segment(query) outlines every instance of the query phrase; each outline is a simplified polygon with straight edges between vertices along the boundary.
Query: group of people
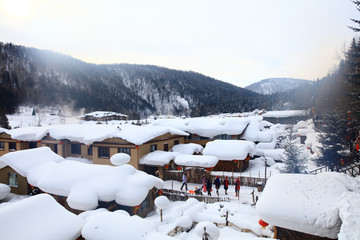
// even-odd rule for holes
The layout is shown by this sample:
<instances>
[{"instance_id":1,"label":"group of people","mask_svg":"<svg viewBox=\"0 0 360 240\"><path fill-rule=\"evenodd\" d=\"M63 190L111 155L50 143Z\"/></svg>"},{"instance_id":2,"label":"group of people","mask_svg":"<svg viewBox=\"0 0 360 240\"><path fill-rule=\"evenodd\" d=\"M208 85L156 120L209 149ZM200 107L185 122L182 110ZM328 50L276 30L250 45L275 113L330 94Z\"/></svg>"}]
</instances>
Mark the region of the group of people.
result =
<instances>
[{"instance_id":1,"label":"group of people","mask_svg":"<svg viewBox=\"0 0 360 240\"><path fill-rule=\"evenodd\" d=\"M212 188L212 183L211 178L205 179L205 175L203 175L202 180L202 189L203 191L208 193L208 196L211 196ZM221 181L219 177L220 176L216 176L214 183L216 190L217 196L219 196L219 190L221 185ZM239 194L241 183L238 177L235 182L235 196L239 197ZM182 185L180 189L182 190L185 185L186 192L188 190L187 185L187 180L186 173L184 173L182 177ZM226 176L222 184L224 185L225 195L227 195L227 192L229 184L228 177Z\"/></svg>"}]
</instances>

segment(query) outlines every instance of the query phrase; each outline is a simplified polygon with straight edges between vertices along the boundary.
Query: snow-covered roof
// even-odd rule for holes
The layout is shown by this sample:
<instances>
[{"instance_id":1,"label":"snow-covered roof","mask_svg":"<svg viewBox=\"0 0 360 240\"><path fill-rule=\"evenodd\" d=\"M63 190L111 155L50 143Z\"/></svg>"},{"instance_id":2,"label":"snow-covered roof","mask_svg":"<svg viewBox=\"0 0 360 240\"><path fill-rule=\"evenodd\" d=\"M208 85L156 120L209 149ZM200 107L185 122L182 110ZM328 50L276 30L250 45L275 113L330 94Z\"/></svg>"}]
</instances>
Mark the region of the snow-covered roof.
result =
<instances>
[{"instance_id":1,"label":"snow-covered roof","mask_svg":"<svg viewBox=\"0 0 360 240\"><path fill-rule=\"evenodd\" d=\"M178 152L184 154L191 154L189 155L196 153L202 153L203 149L203 147L199 144L193 143L189 143L187 144L180 144L174 145L172 149L169 151Z\"/></svg>"},{"instance_id":2,"label":"snow-covered roof","mask_svg":"<svg viewBox=\"0 0 360 240\"><path fill-rule=\"evenodd\" d=\"M258 148L257 147L255 156L260 156L269 157L277 161L280 161L284 159L285 155L284 156L285 150L286 149L262 149Z\"/></svg>"},{"instance_id":3,"label":"snow-covered roof","mask_svg":"<svg viewBox=\"0 0 360 240\"><path fill-rule=\"evenodd\" d=\"M252 141L238 140L216 140L207 143L203 151L204 156L205 155L210 155L215 156L220 160L244 160L248 155L253 156L256 152L255 143L251 142Z\"/></svg>"},{"instance_id":4,"label":"snow-covered roof","mask_svg":"<svg viewBox=\"0 0 360 240\"><path fill-rule=\"evenodd\" d=\"M65 160L60 156L54 153L47 147L18 151L6 154L1 157L0 161L4 161L10 166L27 179L30 184L38 187L43 191L62 196L68 196L67 201L70 207L80 210L88 210L96 208L99 201L116 201L119 205L132 206L139 205L146 197L149 191L154 187L161 188L163 184L162 180L138 170L127 164L119 166L114 166L90 164L74 161Z\"/></svg>"},{"instance_id":5,"label":"snow-covered roof","mask_svg":"<svg viewBox=\"0 0 360 240\"><path fill-rule=\"evenodd\" d=\"M53 125L41 127L30 127L20 128L12 130L8 130L7 133L10 134L13 139L24 141L36 141L40 140L48 134L53 138L59 140L66 139L83 143L89 145L97 141L102 141L109 138L120 138L136 145L140 145L148 141L164 134L171 133L169 134L185 136L189 135L183 131L171 127L155 126L151 125L139 126L129 124L125 124L120 126L112 125L93 125L74 124L70 125Z\"/></svg>"},{"instance_id":6,"label":"snow-covered roof","mask_svg":"<svg viewBox=\"0 0 360 240\"><path fill-rule=\"evenodd\" d=\"M249 124L242 135L241 134L241 138L247 140L251 141L264 142L271 142L273 139L274 132L271 130L266 130L262 131L262 123L261 125L262 117L260 116L251 116L247 118L250 120Z\"/></svg>"},{"instance_id":7,"label":"snow-covered roof","mask_svg":"<svg viewBox=\"0 0 360 240\"><path fill-rule=\"evenodd\" d=\"M99 117L114 116L120 116L127 117L129 116L121 113L120 113L105 111L93 111L95 112L88 113L83 116L91 116L101 118Z\"/></svg>"},{"instance_id":8,"label":"snow-covered roof","mask_svg":"<svg viewBox=\"0 0 360 240\"><path fill-rule=\"evenodd\" d=\"M55 153L48 147L40 147L38 148L30 149L12 152L6 154L0 157L0 161L5 165L2 166L9 166L19 173L21 175L28 178L28 174L35 168L36 168L44 163L55 162L60 162L65 159L59 155Z\"/></svg>"},{"instance_id":9,"label":"snow-covered roof","mask_svg":"<svg viewBox=\"0 0 360 240\"><path fill-rule=\"evenodd\" d=\"M14 203L12 203L0 208L0 217L1 221L0 234L2 240L24 239L31 240L47 239L58 240L71 240L79 237L83 224L83 220L76 215L68 211L58 203L56 201L53 197L47 194L39 194Z\"/></svg>"},{"instance_id":10,"label":"snow-covered roof","mask_svg":"<svg viewBox=\"0 0 360 240\"><path fill-rule=\"evenodd\" d=\"M306 116L307 114L306 110L288 110L286 111L268 111L261 116L266 117L283 118L289 117L298 116Z\"/></svg>"},{"instance_id":11,"label":"snow-covered roof","mask_svg":"<svg viewBox=\"0 0 360 240\"><path fill-rule=\"evenodd\" d=\"M175 162L176 164L181 166L198 167L210 168L215 166L218 162L218 158L214 156L202 155L187 155L184 154L180 155L175 158Z\"/></svg>"},{"instance_id":12,"label":"snow-covered roof","mask_svg":"<svg viewBox=\"0 0 360 240\"><path fill-rule=\"evenodd\" d=\"M180 153L176 152L171 152L156 150L158 151L151 152L145 155L140 159L139 163L143 165L162 166L169 164L170 161L175 159Z\"/></svg>"},{"instance_id":13,"label":"snow-covered roof","mask_svg":"<svg viewBox=\"0 0 360 240\"><path fill-rule=\"evenodd\" d=\"M196 134L203 137L207 137L212 138L215 136L223 134L234 135L238 135L242 133L249 123L250 120L247 118L217 118L203 117L199 118L179 119L168 119L156 120L153 125L170 126L192 134Z\"/></svg>"},{"instance_id":14,"label":"snow-covered roof","mask_svg":"<svg viewBox=\"0 0 360 240\"><path fill-rule=\"evenodd\" d=\"M346 203L345 198L351 202L353 200L348 198L344 194L351 192L359 193L360 189L360 182L354 178L344 174L336 173L323 173L316 175L292 174L280 174L272 176L267 182L266 186L256 206L257 211L262 219L270 224L289 229L328 238L337 238L342 223L346 225L346 216L351 213L352 209L346 208ZM352 220L359 219L360 215L356 215ZM343 204L339 203L341 198Z\"/></svg>"}]
</instances>

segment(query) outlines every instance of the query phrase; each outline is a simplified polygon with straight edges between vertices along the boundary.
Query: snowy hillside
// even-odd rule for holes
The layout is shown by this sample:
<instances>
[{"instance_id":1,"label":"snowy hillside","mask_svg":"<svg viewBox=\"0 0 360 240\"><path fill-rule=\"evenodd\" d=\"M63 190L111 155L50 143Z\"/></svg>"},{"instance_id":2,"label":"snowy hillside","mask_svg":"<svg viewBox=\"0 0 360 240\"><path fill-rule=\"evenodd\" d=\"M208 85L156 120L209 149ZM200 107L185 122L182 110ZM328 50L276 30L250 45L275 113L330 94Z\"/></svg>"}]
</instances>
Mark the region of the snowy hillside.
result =
<instances>
[{"instance_id":1,"label":"snowy hillside","mask_svg":"<svg viewBox=\"0 0 360 240\"><path fill-rule=\"evenodd\" d=\"M279 92L285 92L285 91L293 89L305 84L306 85L312 84L312 81L299 79L287 78L268 78L270 79L265 79L258 82L245 87L247 89L255 92L261 94L268 95L273 94Z\"/></svg>"}]
</instances>

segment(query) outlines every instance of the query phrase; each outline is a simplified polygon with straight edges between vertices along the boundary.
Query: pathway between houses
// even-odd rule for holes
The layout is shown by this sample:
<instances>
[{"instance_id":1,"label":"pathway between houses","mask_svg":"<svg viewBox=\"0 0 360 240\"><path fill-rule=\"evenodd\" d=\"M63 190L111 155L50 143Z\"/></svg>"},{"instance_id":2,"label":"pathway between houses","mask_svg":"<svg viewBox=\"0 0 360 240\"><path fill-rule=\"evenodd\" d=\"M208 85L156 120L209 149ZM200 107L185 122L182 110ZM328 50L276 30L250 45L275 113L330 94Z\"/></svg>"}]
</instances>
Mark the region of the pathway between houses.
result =
<instances>
[{"instance_id":1,"label":"pathway between houses","mask_svg":"<svg viewBox=\"0 0 360 240\"><path fill-rule=\"evenodd\" d=\"M240 196L239 201L242 203L247 204L251 204L253 203L252 198L252 194L251 194L254 190L254 197L262 195L261 194L261 192L258 192L257 188L253 187L241 186L240 191ZM223 185L222 184L219 190L219 197L228 198L231 200L238 200L238 197L235 196L235 186L233 185L229 185L228 193L229 194L225 195L225 191L223 187ZM180 190L182 183L178 181L172 180L166 180L163 188L167 189ZM202 184L188 183L188 190L195 190L195 187L201 188ZM212 193L210 194L215 197L217 196L215 186L213 183ZM204 196L207 196L207 192L202 192ZM183 188L183 192L185 193L185 191Z\"/></svg>"}]
</instances>

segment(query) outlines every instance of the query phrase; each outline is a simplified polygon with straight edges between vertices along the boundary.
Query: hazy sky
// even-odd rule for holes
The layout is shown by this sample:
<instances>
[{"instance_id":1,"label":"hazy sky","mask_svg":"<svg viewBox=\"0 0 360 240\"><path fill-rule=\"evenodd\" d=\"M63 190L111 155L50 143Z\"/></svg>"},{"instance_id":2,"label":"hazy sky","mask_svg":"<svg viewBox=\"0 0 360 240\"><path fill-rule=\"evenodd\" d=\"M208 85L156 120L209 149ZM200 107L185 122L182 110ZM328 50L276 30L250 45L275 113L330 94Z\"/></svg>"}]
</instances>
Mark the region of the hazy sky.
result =
<instances>
[{"instance_id":1,"label":"hazy sky","mask_svg":"<svg viewBox=\"0 0 360 240\"><path fill-rule=\"evenodd\" d=\"M349 18L360 19L360 14L351 0L182 0L58 0L0 0L0 41L56 51L92 63L132 63L157 65L175 69L194 71L243 87L265 78L278 77L302 78L312 80L325 76L338 62L344 51L355 35L347 26L353 25Z\"/></svg>"}]
</instances>

